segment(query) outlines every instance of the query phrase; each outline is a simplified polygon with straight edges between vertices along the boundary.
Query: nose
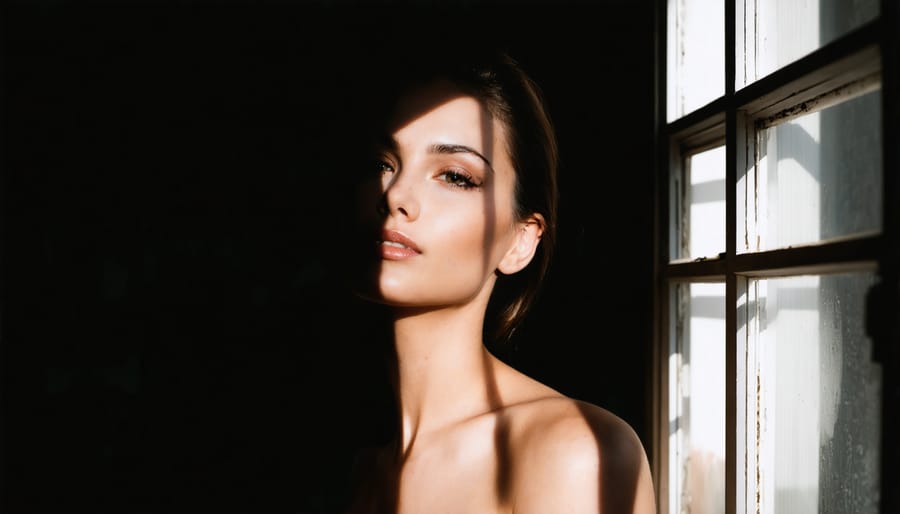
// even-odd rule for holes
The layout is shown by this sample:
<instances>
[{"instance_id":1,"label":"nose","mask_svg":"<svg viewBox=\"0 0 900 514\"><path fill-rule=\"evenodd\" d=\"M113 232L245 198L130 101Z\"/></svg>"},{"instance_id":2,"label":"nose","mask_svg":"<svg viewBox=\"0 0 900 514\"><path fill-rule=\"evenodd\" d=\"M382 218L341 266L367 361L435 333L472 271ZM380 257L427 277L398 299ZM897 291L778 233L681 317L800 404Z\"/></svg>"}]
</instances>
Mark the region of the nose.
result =
<instances>
[{"instance_id":1,"label":"nose","mask_svg":"<svg viewBox=\"0 0 900 514\"><path fill-rule=\"evenodd\" d=\"M381 197L377 206L378 212L384 216L398 216L406 218L409 221L413 221L418 217L420 210L419 191L415 181L415 177L410 174L400 172L395 174L387 185Z\"/></svg>"}]
</instances>

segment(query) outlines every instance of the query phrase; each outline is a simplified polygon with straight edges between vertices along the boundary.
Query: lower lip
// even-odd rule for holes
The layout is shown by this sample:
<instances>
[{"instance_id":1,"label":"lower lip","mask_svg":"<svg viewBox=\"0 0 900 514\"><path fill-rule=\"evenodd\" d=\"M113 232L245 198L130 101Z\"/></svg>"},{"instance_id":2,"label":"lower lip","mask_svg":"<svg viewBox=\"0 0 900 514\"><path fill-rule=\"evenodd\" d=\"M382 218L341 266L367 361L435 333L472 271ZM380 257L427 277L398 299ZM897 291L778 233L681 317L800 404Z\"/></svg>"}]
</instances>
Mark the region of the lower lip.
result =
<instances>
[{"instance_id":1,"label":"lower lip","mask_svg":"<svg viewBox=\"0 0 900 514\"><path fill-rule=\"evenodd\" d=\"M379 244L378 247L380 254L384 259L391 260L401 260L410 258L420 254L416 251L409 248L402 248L383 244Z\"/></svg>"}]
</instances>

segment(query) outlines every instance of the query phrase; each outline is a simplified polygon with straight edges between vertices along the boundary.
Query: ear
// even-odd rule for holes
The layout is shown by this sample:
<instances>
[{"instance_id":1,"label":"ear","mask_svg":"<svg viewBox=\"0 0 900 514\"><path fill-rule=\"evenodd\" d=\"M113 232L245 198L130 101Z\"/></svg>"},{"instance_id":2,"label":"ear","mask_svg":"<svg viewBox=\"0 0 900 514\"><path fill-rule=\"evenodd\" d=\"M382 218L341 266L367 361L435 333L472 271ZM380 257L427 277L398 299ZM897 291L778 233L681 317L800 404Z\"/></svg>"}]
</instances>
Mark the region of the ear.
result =
<instances>
[{"instance_id":1,"label":"ear","mask_svg":"<svg viewBox=\"0 0 900 514\"><path fill-rule=\"evenodd\" d=\"M516 223L515 233L512 244L498 265L498 271L508 275L516 273L526 267L533 258L543 233L545 225L544 219L539 213L534 213L522 221Z\"/></svg>"}]
</instances>

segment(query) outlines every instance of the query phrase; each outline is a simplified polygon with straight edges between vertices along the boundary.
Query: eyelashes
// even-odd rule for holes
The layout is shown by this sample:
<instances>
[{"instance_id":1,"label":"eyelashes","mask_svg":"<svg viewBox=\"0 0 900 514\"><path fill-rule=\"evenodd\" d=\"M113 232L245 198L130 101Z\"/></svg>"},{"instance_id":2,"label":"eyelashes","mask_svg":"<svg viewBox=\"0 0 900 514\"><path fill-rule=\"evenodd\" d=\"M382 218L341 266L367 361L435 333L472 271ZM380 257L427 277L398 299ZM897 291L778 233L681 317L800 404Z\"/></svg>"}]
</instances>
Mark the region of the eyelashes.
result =
<instances>
[{"instance_id":1,"label":"eyelashes","mask_svg":"<svg viewBox=\"0 0 900 514\"><path fill-rule=\"evenodd\" d=\"M463 170L452 169L441 172L439 176L447 183L454 187L465 189L476 189L480 187L481 183L476 183L473 177Z\"/></svg>"},{"instance_id":2,"label":"eyelashes","mask_svg":"<svg viewBox=\"0 0 900 514\"><path fill-rule=\"evenodd\" d=\"M388 161L384 159L376 159L375 166L378 174L383 175L386 173L393 173L394 169L393 165Z\"/></svg>"},{"instance_id":3,"label":"eyelashes","mask_svg":"<svg viewBox=\"0 0 900 514\"><path fill-rule=\"evenodd\" d=\"M465 190L473 190L481 188L482 182L475 179L468 171L458 168L442 169L436 176L440 181L453 188L457 188ZM379 158L375 160L375 166L377 174L384 180L387 175L391 175L396 172L396 167L388 158Z\"/></svg>"}]
</instances>

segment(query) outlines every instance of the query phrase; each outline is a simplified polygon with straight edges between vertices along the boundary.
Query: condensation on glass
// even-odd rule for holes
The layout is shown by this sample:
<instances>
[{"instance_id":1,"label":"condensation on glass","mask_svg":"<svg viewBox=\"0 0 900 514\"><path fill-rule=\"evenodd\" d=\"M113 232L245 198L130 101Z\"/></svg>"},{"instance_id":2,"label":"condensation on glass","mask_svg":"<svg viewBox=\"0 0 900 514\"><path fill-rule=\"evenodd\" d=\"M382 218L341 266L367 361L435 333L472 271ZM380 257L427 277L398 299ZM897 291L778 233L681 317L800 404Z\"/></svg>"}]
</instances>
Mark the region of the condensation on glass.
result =
<instances>
[{"instance_id":1,"label":"condensation on glass","mask_svg":"<svg viewBox=\"0 0 900 514\"><path fill-rule=\"evenodd\" d=\"M736 25L736 79L735 88L739 89L789 64L873 20L879 16L879 0L812 0L796 1L774 0L738 0Z\"/></svg>"},{"instance_id":2,"label":"condensation on glass","mask_svg":"<svg viewBox=\"0 0 900 514\"><path fill-rule=\"evenodd\" d=\"M724 27L724 2L720 0L668 0L667 7L667 120L671 122L724 95L725 90Z\"/></svg>"},{"instance_id":3,"label":"condensation on glass","mask_svg":"<svg viewBox=\"0 0 900 514\"><path fill-rule=\"evenodd\" d=\"M738 175L738 221L736 247L738 252L761 251L818 242L841 237L872 234L881 231L882 204L881 96L877 82L854 86L860 94L847 94L850 99L815 112L783 119L757 120L755 131L755 153L748 158L748 169Z\"/></svg>"},{"instance_id":4,"label":"condensation on glass","mask_svg":"<svg viewBox=\"0 0 900 514\"><path fill-rule=\"evenodd\" d=\"M693 514L711 514L725 512L725 335L725 283L682 283L674 286L670 306L672 324L669 360L669 426L670 476L669 503L672 512L689 512Z\"/></svg>"},{"instance_id":5,"label":"condensation on glass","mask_svg":"<svg viewBox=\"0 0 900 514\"><path fill-rule=\"evenodd\" d=\"M715 257L725 251L726 215L726 155L724 145L686 155L671 190L677 197L671 202L673 206L672 247L670 254L679 259L690 258L694 259Z\"/></svg>"},{"instance_id":6,"label":"condensation on glass","mask_svg":"<svg viewBox=\"0 0 900 514\"><path fill-rule=\"evenodd\" d=\"M873 273L842 274L747 280L745 291L739 295L739 323L746 324L747 346L747 416L746 464L748 512L807 514L877 513L879 501L881 366L872 360L872 344L865 333L863 325L866 293L875 280Z\"/></svg>"}]
</instances>

